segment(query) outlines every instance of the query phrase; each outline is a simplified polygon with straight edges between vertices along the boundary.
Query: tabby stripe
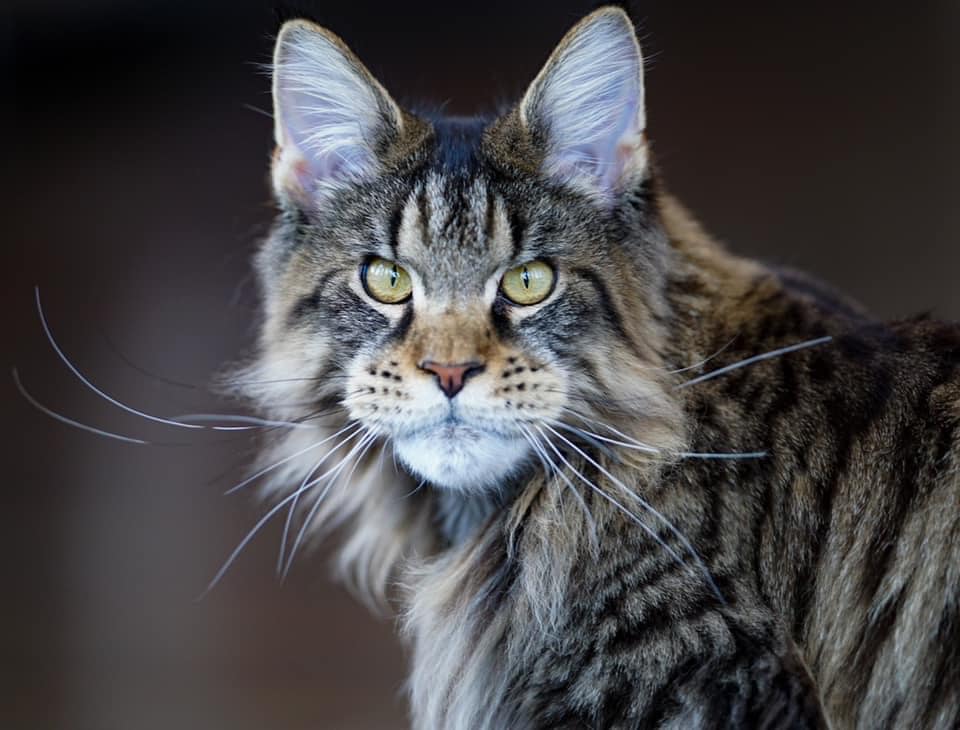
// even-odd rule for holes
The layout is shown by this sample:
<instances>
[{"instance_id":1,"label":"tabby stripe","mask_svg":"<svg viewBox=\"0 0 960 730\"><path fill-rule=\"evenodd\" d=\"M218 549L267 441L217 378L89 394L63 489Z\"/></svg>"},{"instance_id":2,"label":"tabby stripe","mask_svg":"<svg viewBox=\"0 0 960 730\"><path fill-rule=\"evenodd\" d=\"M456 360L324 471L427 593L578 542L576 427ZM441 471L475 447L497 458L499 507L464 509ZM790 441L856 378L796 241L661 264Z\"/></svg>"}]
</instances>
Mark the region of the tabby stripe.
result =
<instances>
[{"instance_id":1,"label":"tabby stripe","mask_svg":"<svg viewBox=\"0 0 960 730\"><path fill-rule=\"evenodd\" d=\"M315 314L320 304L321 299L332 277L339 273L339 270L334 269L324 273L321 277L311 293L299 299L291 309L287 319L288 325L292 327L296 326L301 320L310 315Z\"/></svg>"},{"instance_id":2,"label":"tabby stripe","mask_svg":"<svg viewBox=\"0 0 960 730\"><path fill-rule=\"evenodd\" d=\"M404 305L404 310L399 321L393 329L387 334L387 342L399 342L405 337L413 321L414 315L413 303L411 298Z\"/></svg>"},{"instance_id":3,"label":"tabby stripe","mask_svg":"<svg viewBox=\"0 0 960 730\"><path fill-rule=\"evenodd\" d=\"M604 643L602 650L607 654L623 654L630 655L638 652L654 638L674 633L678 628L686 628L699 625L705 617L715 612L719 605L718 600L711 592L705 591L699 600L690 600L678 604L677 595L667 595L659 596L660 600L656 605L647 607L647 614L644 620L621 623Z\"/></svg>"},{"instance_id":4,"label":"tabby stripe","mask_svg":"<svg viewBox=\"0 0 960 730\"><path fill-rule=\"evenodd\" d=\"M623 323L623 319L616 307L612 297L605 283L596 272L588 268L572 269L571 273L589 282L597 292L604 318L608 324L617 334L638 355L636 346L627 334Z\"/></svg>"},{"instance_id":5,"label":"tabby stripe","mask_svg":"<svg viewBox=\"0 0 960 730\"><path fill-rule=\"evenodd\" d=\"M487 195L484 229L484 238L489 242L492 238L494 233L495 217L495 204L496 200L494 195L488 188Z\"/></svg>"},{"instance_id":6,"label":"tabby stripe","mask_svg":"<svg viewBox=\"0 0 960 730\"><path fill-rule=\"evenodd\" d=\"M919 495L917 487L920 481L922 464L917 444L923 443L922 436L913 432L911 428L904 428L897 433L893 442L898 445L891 461L895 474L900 476L896 488L888 491L893 500L883 505L882 513L887 522L881 525L871 525L872 531L868 537L866 554L871 556L863 576L863 594L865 599L873 602L885 576L891 571L895 553L895 548L911 508ZM923 408L917 418L926 422L930 418L927 409Z\"/></svg>"},{"instance_id":7,"label":"tabby stripe","mask_svg":"<svg viewBox=\"0 0 960 730\"><path fill-rule=\"evenodd\" d=\"M430 205L427 194L426 184L424 181L420 186L416 194L416 200L421 229L421 234L422 240L426 242L430 240L429 228L430 210Z\"/></svg>"},{"instance_id":8,"label":"tabby stripe","mask_svg":"<svg viewBox=\"0 0 960 730\"><path fill-rule=\"evenodd\" d=\"M939 655L936 659L936 667L931 668L932 683L928 696L930 698L924 710L924 726L934 727L933 719L942 706L947 704L951 695L960 684L960 614L955 603L949 603L944 606L935 634L940 648Z\"/></svg>"},{"instance_id":9,"label":"tabby stripe","mask_svg":"<svg viewBox=\"0 0 960 730\"><path fill-rule=\"evenodd\" d=\"M512 247L512 255L514 260L519 259L523 247L525 227L525 222L518 212L510 209L507 214L510 231Z\"/></svg>"},{"instance_id":10,"label":"tabby stripe","mask_svg":"<svg viewBox=\"0 0 960 730\"><path fill-rule=\"evenodd\" d=\"M647 711L636 721L636 727L651 728L660 727L663 722L677 714L684 708L678 697L679 689L699 671L708 661L706 657L700 656L693 656L676 665L664 679L659 688L649 699L646 704Z\"/></svg>"},{"instance_id":11,"label":"tabby stripe","mask_svg":"<svg viewBox=\"0 0 960 730\"><path fill-rule=\"evenodd\" d=\"M821 517L810 560L801 569L798 579L801 590L797 598L797 608L794 626L795 636L801 636L815 591L819 569L827 543L838 485L845 479L849 466L850 458L860 439L864 438L872 425L882 417L894 395L893 378L887 367L881 365L866 371L860 381L868 385L857 394L856 400L862 407L851 410L845 406L850 396L846 382L837 382L835 386L823 399L826 415L824 422L829 428L832 459L829 466L816 481L818 488L817 514ZM837 369L835 364L822 366L833 371ZM857 355L858 362L863 360L863 353Z\"/></svg>"},{"instance_id":12,"label":"tabby stripe","mask_svg":"<svg viewBox=\"0 0 960 730\"><path fill-rule=\"evenodd\" d=\"M399 232L402 222L407 201L402 204L397 206L390 217L388 235L388 244L391 250L393 261L399 260Z\"/></svg>"}]
</instances>

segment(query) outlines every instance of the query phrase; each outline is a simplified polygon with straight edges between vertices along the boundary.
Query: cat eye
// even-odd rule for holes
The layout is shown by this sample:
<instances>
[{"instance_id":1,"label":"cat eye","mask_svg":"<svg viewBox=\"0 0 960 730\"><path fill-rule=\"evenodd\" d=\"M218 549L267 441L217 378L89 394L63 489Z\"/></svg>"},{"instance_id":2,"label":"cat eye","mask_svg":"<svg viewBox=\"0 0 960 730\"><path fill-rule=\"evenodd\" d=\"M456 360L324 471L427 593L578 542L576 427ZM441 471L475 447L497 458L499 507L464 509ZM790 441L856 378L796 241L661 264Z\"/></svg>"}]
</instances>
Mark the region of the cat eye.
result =
<instances>
[{"instance_id":1,"label":"cat eye","mask_svg":"<svg viewBox=\"0 0 960 730\"><path fill-rule=\"evenodd\" d=\"M531 305L536 304L546 299L552 291L555 283L555 272L550 265L542 261L530 261L507 271L501 281L500 288L503 294L512 302L519 305Z\"/></svg>"},{"instance_id":2,"label":"cat eye","mask_svg":"<svg viewBox=\"0 0 960 730\"><path fill-rule=\"evenodd\" d=\"M375 257L367 261L362 265L360 273L361 281L367 294L377 301L389 304L398 304L404 302L412 295L412 281L406 270L394 262Z\"/></svg>"}]
</instances>

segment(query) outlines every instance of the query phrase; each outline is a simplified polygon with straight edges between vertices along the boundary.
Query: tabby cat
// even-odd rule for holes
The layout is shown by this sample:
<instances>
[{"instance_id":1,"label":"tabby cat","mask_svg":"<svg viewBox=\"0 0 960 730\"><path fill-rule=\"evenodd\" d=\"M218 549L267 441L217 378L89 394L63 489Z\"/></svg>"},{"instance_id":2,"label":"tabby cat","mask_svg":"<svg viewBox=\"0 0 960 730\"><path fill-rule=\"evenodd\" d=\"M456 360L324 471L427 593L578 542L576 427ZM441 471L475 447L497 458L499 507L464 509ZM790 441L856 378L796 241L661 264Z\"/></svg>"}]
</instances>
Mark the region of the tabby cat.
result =
<instances>
[{"instance_id":1,"label":"tabby cat","mask_svg":"<svg viewBox=\"0 0 960 730\"><path fill-rule=\"evenodd\" d=\"M305 20L287 22L277 39L273 80L276 141L271 180L280 213L256 260L265 312L257 355L234 376L235 388L271 420L291 424L263 444L261 477L268 478L273 515L286 515L286 560L325 527L341 526L344 542L338 564L369 603L399 607L412 652L411 705L416 728L956 728L960 722L960 375L960 328L924 318L881 324L854 304L804 276L735 257L713 242L660 184L646 135L642 56L631 21L622 10L607 6L570 30L516 106L495 118L453 118L410 113L400 108L337 36Z\"/></svg>"}]
</instances>

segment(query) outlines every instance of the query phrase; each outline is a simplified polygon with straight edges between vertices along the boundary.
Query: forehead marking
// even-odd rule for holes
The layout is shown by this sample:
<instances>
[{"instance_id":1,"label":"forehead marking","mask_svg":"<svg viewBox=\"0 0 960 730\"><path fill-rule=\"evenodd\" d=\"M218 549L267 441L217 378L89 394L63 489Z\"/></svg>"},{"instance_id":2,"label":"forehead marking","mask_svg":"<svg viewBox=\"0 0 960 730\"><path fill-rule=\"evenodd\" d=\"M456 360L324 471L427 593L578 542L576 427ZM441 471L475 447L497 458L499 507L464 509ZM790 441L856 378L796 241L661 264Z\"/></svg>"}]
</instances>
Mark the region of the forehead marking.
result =
<instances>
[{"instance_id":1,"label":"forehead marking","mask_svg":"<svg viewBox=\"0 0 960 730\"><path fill-rule=\"evenodd\" d=\"M435 168L427 172L413 188L402 206L397 239L398 259L418 274L421 296L416 308L420 309L425 303L423 297L440 301L466 300L478 297L486 299L492 276L516 258L517 236L513 233L520 227L511 217L504 199L493 190L482 176L451 175Z\"/></svg>"},{"instance_id":2,"label":"forehead marking","mask_svg":"<svg viewBox=\"0 0 960 730\"><path fill-rule=\"evenodd\" d=\"M450 254L461 252L472 255L481 254L486 247L489 231L488 226L489 218L490 192L482 179L478 177L471 180L432 173L427 178L424 188L424 204L420 207L424 216L425 244L432 248L443 248Z\"/></svg>"},{"instance_id":3,"label":"forehead marking","mask_svg":"<svg viewBox=\"0 0 960 730\"><path fill-rule=\"evenodd\" d=\"M418 248L417 243L423 240L425 232L425 222L427 215L424 197L421 190L415 190L409 196L400 210L400 224L397 232L395 258L405 257L410 258L415 257Z\"/></svg>"}]
</instances>

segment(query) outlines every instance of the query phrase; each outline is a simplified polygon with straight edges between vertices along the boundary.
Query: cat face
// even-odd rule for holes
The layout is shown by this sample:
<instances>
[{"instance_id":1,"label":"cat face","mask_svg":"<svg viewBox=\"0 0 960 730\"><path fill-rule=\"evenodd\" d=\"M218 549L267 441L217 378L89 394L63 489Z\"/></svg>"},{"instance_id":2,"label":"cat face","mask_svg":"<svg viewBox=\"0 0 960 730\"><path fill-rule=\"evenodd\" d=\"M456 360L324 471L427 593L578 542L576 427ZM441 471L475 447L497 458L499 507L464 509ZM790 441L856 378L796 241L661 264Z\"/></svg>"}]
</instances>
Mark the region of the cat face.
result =
<instances>
[{"instance_id":1,"label":"cat face","mask_svg":"<svg viewBox=\"0 0 960 730\"><path fill-rule=\"evenodd\" d=\"M567 35L516 109L498 119L425 119L402 111L337 37L301 20L285 25L278 40L275 63L276 141L272 181L282 213L258 260L267 313L257 366L262 380L274 383L254 395L284 418L303 417L306 408L335 403L345 418L387 442L413 477L439 487L469 491L494 490L508 483L536 459L536 428L594 414L598 407L640 409L656 420L662 409L662 386L652 374L660 363L655 335L665 247L648 200L641 55L630 22L620 10L606 9L591 15Z\"/></svg>"}]
</instances>

